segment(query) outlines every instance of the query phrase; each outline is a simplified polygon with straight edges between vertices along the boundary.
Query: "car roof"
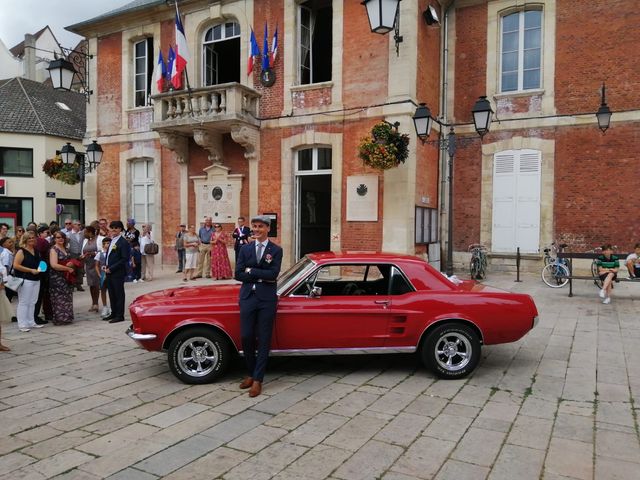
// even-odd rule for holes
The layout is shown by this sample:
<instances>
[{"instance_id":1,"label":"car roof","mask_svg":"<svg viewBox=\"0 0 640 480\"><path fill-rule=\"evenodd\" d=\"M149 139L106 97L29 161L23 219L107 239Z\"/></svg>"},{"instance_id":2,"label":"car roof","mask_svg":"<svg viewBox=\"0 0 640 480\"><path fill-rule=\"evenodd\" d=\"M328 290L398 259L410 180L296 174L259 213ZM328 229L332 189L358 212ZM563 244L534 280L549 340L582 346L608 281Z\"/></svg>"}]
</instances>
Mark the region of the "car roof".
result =
<instances>
[{"instance_id":1,"label":"car roof","mask_svg":"<svg viewBox=\"0 0 640 480\"><path fill-rule=\"evenodd\" d=\"M424 264L425 260L415 256L411 255L387 252L369 251L342 251L340 252L317 252L306 254L310 259L317 263L323 263L327 261L362 262L407 262Z\"/></svg>"}]
</instances>

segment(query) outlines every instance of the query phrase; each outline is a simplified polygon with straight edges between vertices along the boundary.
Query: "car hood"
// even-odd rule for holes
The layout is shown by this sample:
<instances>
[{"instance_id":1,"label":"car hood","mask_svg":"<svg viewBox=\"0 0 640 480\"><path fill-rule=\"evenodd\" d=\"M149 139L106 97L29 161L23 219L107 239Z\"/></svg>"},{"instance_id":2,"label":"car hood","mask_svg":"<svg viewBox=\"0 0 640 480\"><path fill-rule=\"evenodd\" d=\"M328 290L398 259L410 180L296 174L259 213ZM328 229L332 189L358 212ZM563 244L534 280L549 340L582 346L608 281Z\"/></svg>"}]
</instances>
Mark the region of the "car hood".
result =
<instances>
[{"instance_id":1,"label":"car hood","mask_svg":"<svg viewBox=\"0 0 640 480\"><path fill-rule=\"evenodd\" d=\"M223 285L192 286L166 289L153 292L138 297L132 302L132 306L134 305L139 306L143 305L148 306L152 304L163 304L175 302L186 305L202 302L204 300L208 303L212 304L229 303L237 303L239 294L240 284Z\"/></svg>"}]
</instances>

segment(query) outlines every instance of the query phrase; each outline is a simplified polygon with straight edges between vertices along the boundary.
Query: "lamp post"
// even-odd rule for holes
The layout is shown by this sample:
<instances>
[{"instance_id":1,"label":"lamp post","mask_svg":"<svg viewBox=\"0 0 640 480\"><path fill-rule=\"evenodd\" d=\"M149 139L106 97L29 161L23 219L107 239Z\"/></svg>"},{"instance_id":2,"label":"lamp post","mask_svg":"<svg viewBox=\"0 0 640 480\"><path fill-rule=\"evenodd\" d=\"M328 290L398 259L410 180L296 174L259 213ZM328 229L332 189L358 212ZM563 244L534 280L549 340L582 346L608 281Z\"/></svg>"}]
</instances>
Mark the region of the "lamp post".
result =
<instances>
[{"instance_id":1,"label":"lamp post","mask_svg":"<svg viewBox=\"0 0 640 480\"><path fill-rule=\"evenodd\" d=\"M433 118L429 108L422 102L413 117L416 134L423 144L431 144L448 153L448 191L447 246L446 274L449 276L453 275L453 197L454 175L454 159L458 141L454 129L454 125L445 123ZM489 131L491 120L492 110L489 101L482 95L476 102L472 110L475 128L481 139ZM431 131L433 121L444 127L450 127L448 135L437 140L431 141L427 140ZM474 140L467 137L459 140L465 141Z\"/></svg>"},{"instance_id":2,"label":"lamp post","mask_svg":"<svg viewBox=\"0 0 640 480\"><path fill-rule=\"evenodd\" d=\"M606 87L604 81L601 90L601 105L598 110L596 116L599 129L602 131L603 135L610 126L610 121L612 113L609 107L606 102L605 91Z\"/></svg>"},{"instance_id":3,"label":"lamp post","mask_svg":"<svg viewBox=\"0 0 640 480\"><path fill-rule=\"evenodd\" d=\"M80 182L80 220L83 226L85 222L84 195L84 184L86 172L90 173L93 169L98 167L102 160L103 150L95 139L92 144L88 145L86 152L77 152L73 146L68 142L61 148L60 153L63 163L70 165L75 162L79 163L78 174Z\"/></svg>"}]
</instances>

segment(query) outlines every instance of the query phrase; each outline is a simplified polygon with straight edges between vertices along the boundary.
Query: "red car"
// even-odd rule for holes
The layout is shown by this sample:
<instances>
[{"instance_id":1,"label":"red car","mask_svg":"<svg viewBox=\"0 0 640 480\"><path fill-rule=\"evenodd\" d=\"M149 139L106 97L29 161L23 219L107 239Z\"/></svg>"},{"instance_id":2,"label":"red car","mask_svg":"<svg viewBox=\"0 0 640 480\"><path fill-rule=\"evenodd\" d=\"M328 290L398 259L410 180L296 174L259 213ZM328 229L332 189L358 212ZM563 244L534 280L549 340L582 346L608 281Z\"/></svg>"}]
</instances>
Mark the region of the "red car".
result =
<instances>
[{"instance_id":1,"label":"red car","mask_svg":"<svg viewBox=\"0 0 640 480\"><path fill-rule=\"evenodd\" d=\"M450 379L462 378L472 372L478 364L481 346L517 341L534 327L539 319L537 309L530 295L510 293L467 280L457 285L422 260L412 256L376 253L329 253L308 254L278 279L278 308L272 341L271 355L311 355L418 352L424 364L440 377ZM222 374L234 354L241 353L238 284L166 289L138 297L129 307L133 323L127 334L148 351L168 350L168 365L176 377L186 383L198 384L210 382Z\"/></svg>"}]
</instances>

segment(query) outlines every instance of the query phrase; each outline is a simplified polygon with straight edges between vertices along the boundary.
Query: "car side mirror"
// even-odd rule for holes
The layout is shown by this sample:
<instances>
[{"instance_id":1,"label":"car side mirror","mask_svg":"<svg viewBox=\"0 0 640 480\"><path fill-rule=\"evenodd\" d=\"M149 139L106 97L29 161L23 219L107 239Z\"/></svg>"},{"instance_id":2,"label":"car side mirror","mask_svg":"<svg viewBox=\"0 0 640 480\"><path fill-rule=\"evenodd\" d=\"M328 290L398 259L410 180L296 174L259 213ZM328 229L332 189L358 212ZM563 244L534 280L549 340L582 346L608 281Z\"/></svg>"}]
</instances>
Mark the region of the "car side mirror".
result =
<instances>
[{"instance_id":1,"label":"car side mirror","mask_svg":"<svg viewBox=\"0 0 640 480\"><path fill-rule=\"evenodd\" d=\"M311 291L309 296L312 298L319 297L322 295L322 287L316 286L314 286Z\"/></svg>"}]
</instances>

